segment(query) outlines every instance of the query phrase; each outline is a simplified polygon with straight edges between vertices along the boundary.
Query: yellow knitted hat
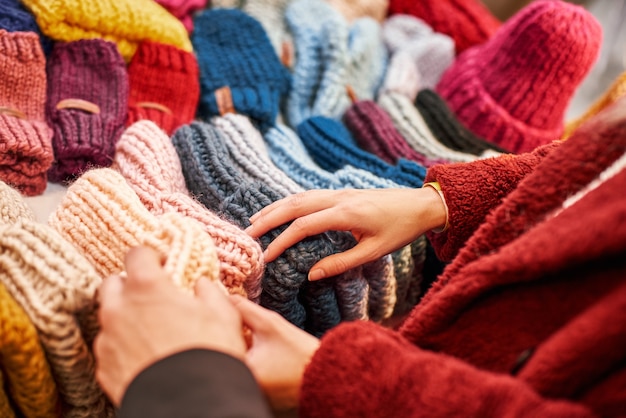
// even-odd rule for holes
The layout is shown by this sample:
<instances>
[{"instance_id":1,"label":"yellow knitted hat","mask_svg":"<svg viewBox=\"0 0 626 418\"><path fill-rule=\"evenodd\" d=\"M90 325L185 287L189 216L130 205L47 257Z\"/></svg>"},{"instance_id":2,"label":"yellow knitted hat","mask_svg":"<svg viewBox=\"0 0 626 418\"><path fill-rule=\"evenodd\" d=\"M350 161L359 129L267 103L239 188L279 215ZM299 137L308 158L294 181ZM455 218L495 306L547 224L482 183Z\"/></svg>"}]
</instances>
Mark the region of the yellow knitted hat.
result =
<instances>
[{"instance_id":1,"label":"yellow knitted hat","mask_svg":"<svg viewBox=\"0 0 626 418\"><path fill-rule=\"evenodd\" d=\"M15 412L26 417L60 417L58 392L44 351L39 341L36 329L24 311L8 292L5 286L0 283L0 353L3 376L3 386L10 396L14 406L10 405L6 393L2 389L2 399L0 403L0 413L2 417L16 416Z\"/></svg>"},{"instance_id":2,"label":"yellow knitted hat","mask_svg":"<svg viewBox=\"0 0 626 418\"><path fill-rule=\"evenodd\" d=\"M154 0L22 0L23 4L35 15L37 22L43 33L54 40L67 42L87 38L102 38L116 43L121 54L128 63L134 54L137 47L142 41L147 40L168 44L190 52L192 48L188 33L182 23Z\"/></svg>"},{"instance_id":3,"label":"yellow knitted hat","mask_svg":"<svg viewBox=\"0 0 626 418\"><path fill-rule=\"evenodd\" d=\"M102 277L122 273L124 266L124 257L130 248L139 245L146 245L154 248L166 257L165 267L172 279L181 289L192 292L196 282L201 276L213 280L220 280L219 261L213 240L203 229L202 225L194 219L188 218L178 213L168 213L158 216L151 214L119 172L109 168L89 170L72 184L57 209L50 217L49 223L91 262ZM233 287L226 283L229 292L246 296L243 286Z\"/></svg>"},{"instance_id":4,"label":"yellow knitted hat","mask_svg":"<svg viewBox=\"0 0 626 418\"><path fill-rule=\"evenodd\" d=\"M626 94L626 72L622 72L614 81L609 88L605 91L603 95L592 104L585 113L574 120L567 123L565 129L562 139L566 139L581 125L593 116L613 103Z\"/></svg>"}]
</instances>

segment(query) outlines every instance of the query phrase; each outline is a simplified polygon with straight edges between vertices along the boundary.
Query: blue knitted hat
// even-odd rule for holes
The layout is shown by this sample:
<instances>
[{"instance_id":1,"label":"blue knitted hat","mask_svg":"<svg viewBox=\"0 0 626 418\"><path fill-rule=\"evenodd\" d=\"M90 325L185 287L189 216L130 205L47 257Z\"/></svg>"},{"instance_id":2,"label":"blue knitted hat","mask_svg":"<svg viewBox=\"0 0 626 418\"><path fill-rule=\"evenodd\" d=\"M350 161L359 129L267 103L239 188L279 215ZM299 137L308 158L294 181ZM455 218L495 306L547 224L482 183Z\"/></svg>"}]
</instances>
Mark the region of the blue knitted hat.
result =
<instances>
[{"instance_id":1,"label":"blue knitted hat","mask_svg":"<svg viewBox=\"0 0 626 418\"><path fill-rule=\"evenodd\" d=\"M378 176L389 179L399 184L411 187L421 187L427 170L422 166L412 161L400 159L395 165L390 165L378 157L358 147L348 131L340 122L324 117L313 117L306 120L297 127L298 134L311 155L322 168L330 171L334 171L346 165L351 165L355 167L364 169Z\"/></svg>"},{"instance_id":2,"label":"blue knitted hat","mask_svg":"<svg viewBox=\"0 0 626 418\"><path fill-rule=\"evenodd\" d=\"M39 36L43 51L47 55L51 51L53 43L51 39L42 34L33 14L23 7L19 0L0 0L0 29L4 29L10 32L34 32Z\"/></svg>"},{"instance_id":3,"label":"blue knitted hat","mask_svg":"<svg viewBox=\"0 0 626 418\"><path fill-rule=\"evenodd\" d=\"M217 90L225 86L229 87L235 112L248 116L263 130L274 124L280 108L281 99L289 92L291 76L288 70L282 65L263 28L257 20L237 9L208 9L195 16L194 29L191 39L198 61L200 72L201 95L198 112L199 116L206 119L221 114L221 109L215 94Z\"/></svg>"}]
</instances>

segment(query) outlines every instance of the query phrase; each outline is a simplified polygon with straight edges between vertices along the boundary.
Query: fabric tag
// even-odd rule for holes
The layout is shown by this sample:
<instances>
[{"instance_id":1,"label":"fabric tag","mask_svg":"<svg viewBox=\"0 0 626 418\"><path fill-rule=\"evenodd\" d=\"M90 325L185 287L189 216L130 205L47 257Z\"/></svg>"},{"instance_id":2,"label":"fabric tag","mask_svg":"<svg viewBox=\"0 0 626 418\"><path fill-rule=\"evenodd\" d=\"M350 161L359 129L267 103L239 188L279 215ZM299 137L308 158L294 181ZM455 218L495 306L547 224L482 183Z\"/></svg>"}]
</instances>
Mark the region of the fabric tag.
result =
<instances>
[{"instance_id":1,"label":"fabric tag","mask_svg":"<svg viewBox=\"0 0 626 418\"><path fill-rule=\"evenodd\" d=\"M95 114L99 114L100 110L99 106L91 102L85 100L79 99L64 99L57 103L56 109L77 109L85 111L89 113Z\"/></svg>"},{"instance_id":2,"label":"fabric tag","mask_svg":"<svg viewBox=\"0 0 626 418\"><path fill-rule=\"evenodd\" d=\"M229 86L223 86L215 91L215 96L218 107L219 114L222 116L228 113L236 113L233 102L232 98L232 94Z\"/></svg>"}]
</instances>

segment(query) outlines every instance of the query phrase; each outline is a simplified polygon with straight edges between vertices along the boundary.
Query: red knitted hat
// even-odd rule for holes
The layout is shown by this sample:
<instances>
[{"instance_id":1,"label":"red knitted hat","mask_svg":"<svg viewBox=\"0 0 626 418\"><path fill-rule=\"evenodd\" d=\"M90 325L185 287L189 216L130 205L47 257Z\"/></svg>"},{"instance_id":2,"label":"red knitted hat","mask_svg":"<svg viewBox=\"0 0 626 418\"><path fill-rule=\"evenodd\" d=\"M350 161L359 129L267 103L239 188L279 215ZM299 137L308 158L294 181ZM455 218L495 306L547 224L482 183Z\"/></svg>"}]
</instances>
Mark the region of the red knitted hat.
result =
<instances>
[{"instance_id":1,"label":"red knitted hat","mask_svg":"<svg viewBox=\"0 0 626 418\"><path fill-rule=\"evenodd\" d=\"M148 41L144 41L139 47L129 65L129 70L130 93L127 126L131 125L138 120L143 119L151 120L170 135L180 126L189 123L194 119L199 100L200 93L198 64L194 54L179 49L173 46Z\"/></svg>"},{"instance_id":2,"label":"red knitted hat","mask_svg":"<svg viewBox=\"0 0 626 418\"><path fill-rule=\"evenodd\" d=\"M128 80L125 63L115 44L98 38L69 42L57 42L48 61L48 98L46 106L47 118L54 131L53 142L55 161L48 174L49 180L55 182L70 182L89 168L106 167L111 164L115 145L123 130L127 112Z\"/></svg>"},{"instance_id":3,"label":"red knitted hat","mask_svg":"<svg viewBox=\"0 0 626 418\"><path fill-rule=\"evenodd\" d=\"M52 132L44 120L44 107L46 92L45 58L38 35L33 32L8 32L0 29L0 150L0 179L19 190L26 195L37 195L43 193L47 184L46 173L52 162L53 157L51 141Z\"/></svg>"},{"instance_id":4,"label":"red knitted hat","mask_svg":"<svg viewBox=\"0 0 626 418\"><path fill-rule=\"evenodd\" d=\"M576 89L594 64L600 49L602 37L602 28L596 19L582 7L561 1L547 0L537 0L517 13L499 29L492 39L461 54L444 74L436 89L463 123L476 134L511 152L526 152L560 137L563 131L564 118L567 107Z\"/></svg>"},{"instance_id":5,"label":"red knitted hat","mask_svg":"<svg viewBox=\"0 0 626 418\"><path fill-rule=\"evenodd\" d=\"M469 47L485 42L494 34L501 24L499 20L491 14L487 7L482 4L480 0L391 0L389 6L389 14L408 14L420 18L430 25L435 32L443 33L453 38L456 48L456 53L459 54Z\"/></svg>"}]
</instances>

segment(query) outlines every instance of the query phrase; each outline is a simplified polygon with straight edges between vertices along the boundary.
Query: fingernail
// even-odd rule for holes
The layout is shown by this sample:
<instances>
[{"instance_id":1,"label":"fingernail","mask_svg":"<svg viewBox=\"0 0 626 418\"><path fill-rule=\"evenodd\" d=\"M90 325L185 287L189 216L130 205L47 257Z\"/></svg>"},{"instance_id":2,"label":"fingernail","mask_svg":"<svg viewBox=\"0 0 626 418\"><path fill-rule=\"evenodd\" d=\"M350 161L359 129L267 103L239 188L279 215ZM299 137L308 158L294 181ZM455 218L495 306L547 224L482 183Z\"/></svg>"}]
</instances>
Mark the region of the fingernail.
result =
<instances>
[{"instance_id":1,"label":"fingernail","mask_svg":"<svg viewBox=\"0 0 626 418\"><path fill-rule=\"evenodd\" d=\"M253 228L253 226L251 225L249 226L248 227L244 229L244 232L248 233L248 235Z\"/></svg>"},{"instance_id":2,"label":"fingernail","mask_svg":"<svg viewBox=\"0 0 626 418\"><path fill-rule=\"evenodd\" d=\"M322 279L325 277L325 272L321 269L314 269L316 270L312 270L309 272L308 279L310 281L314 281Z\"/></svg>"}]
</instances>

